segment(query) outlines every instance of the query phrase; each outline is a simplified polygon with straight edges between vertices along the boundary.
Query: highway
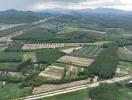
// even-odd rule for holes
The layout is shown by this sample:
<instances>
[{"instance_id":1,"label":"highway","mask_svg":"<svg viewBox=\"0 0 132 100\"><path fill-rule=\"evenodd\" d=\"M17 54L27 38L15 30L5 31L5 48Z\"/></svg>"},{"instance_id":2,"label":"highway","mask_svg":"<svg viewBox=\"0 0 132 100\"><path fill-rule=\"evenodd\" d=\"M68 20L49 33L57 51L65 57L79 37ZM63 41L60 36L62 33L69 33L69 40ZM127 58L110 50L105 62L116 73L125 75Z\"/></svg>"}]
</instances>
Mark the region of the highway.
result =
<instances>
[{"instance_id":1,"label":"highway","mask_svg":"<svg viewBox=\"0 0 132 100\"><path fill-rule=\"evenodd\" d=\"M68 88L59 90L57 90L45 93L38 94L30 96L19 98L19 100L37 100L43 98L57 95L62 94L63 94L76 91L79 90L85 89L88 88L95 87L99 86L100 83L112 83L122 81L127 80L132 78L132 75L125 75L127 76L119 77L115 78L103 81L101 81L94 83L87 84L73 87Z\"/></svg>"}]
</instances>

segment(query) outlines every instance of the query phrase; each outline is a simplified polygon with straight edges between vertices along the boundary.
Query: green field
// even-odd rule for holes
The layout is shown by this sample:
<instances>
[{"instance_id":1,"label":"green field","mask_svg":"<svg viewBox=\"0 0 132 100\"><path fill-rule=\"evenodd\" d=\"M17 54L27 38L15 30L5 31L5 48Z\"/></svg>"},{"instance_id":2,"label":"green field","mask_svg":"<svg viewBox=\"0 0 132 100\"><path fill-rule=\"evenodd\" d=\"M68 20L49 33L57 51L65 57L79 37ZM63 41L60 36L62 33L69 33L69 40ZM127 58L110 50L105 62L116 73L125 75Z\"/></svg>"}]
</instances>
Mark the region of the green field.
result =
<instances>
[{"instance_id":1,"label":"green field","mask_svg":"<svg viewBox=\"0 0 132 100\"><path fill-rule=\"evenodd\" d=\"M31 95L32 89L29 87L23 88L23 89L18 87L18 85L17 84L13 84L9 83L11 84L6 84L4 87L0 88L0 100L7 100L12 99L13 100L17 98L20 98L22 96L26 96Z\"/></svg>"},{"instance_id":2,"label":"green field","mask_svg":"<svg viewBox=\"0 0 132 100\"><path fill-rule=\"evenodd\" d=\"M21 64L21 62L0 62L0 71L17 71L18 64L19 66Z\"/></svg>"},{"instance_id":3,"label":"green field","mask_svg":"<svg viewBox=\"0 0 132 100\"><path fill-rule=\"evenodd\" d=\"M49 64L53 63L62 56L65 54L56 49L43 49L41 50L36 51L36 54L37 62L41 63L45 63Z\"/></svg>"},{"instance_id":4,"label":"green field","mask_svg":"<svg viewBox=\"0 0 132 100\"><path fill-rule=\"evenodd\" d=\"M87 89L83 90L82 90L74 92L69 93L56 96L42 99L40 100L90 100L88 98L89 90Z\"/></svg>"},{"instance_id":5,"label":"green field","mask_svg":"<svg viewBox=\"0 0 132 100\"><path fill-rule=\"evenodd\" d=\"M97 55L98 57L98 55L102 50L103 49L97 46L88 46L84 47L82 49L76 50L69 54L72 56L83 57L90 58L88 57L95 58Z\"/></svg>"},{"instance_id":6,"label":"green field","mask_svg":"<svg viewBox=\"0 0 132 100\"><path fill-rule=\"evenodd\" d=\"M22 61L23 57L23 53L21 52L1 52L0 55L0 62L18 62Z\"/></svg>"}]
</instances>

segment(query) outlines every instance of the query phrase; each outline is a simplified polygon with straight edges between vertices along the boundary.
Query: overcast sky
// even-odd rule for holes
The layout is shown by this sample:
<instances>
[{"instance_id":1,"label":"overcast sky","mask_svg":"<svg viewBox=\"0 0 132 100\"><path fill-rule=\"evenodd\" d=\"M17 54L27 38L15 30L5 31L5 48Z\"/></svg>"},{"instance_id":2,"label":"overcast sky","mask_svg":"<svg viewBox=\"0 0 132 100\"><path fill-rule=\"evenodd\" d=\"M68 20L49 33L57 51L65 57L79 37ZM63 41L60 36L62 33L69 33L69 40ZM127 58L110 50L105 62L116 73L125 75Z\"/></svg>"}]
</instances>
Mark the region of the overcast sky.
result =
<instances>
[{"instance_id":1,"label":"overcast sky","mask_svg":"<svg viewBox=\"0 0 132 100\"><path fill-rule=\"evenodd\" d=\"M19 10L27 10L38 11L46 9L55 8L62 8L66 9L64 8L71 9L78 9L93 8L102 7L115 8L119 9L124 10L132 11L132 0L0 0L0 10L14 9Z\"/></svg>"}]
</instances>

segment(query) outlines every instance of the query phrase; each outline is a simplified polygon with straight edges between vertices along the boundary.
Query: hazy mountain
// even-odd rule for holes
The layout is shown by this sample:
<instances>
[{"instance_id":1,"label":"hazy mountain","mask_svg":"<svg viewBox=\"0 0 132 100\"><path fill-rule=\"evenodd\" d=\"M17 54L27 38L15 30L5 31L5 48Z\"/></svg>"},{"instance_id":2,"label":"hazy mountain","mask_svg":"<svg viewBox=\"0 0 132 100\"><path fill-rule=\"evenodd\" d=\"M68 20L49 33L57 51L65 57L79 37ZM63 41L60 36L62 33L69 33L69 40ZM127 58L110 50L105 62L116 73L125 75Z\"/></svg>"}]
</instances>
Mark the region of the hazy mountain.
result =
<instances>
[{"instance_id":1,"label":"hazy mountain","mask_svg":"<svg viewBox=\"0 0 132 100\"><path fill-rule=\"evenodd\" d=\"M50 9L42 11L42 12L46 12L54 14L72 14L76 13L85 14L125 14L123 13L128 14L132 14L132 12L128 11L125 11L111 8L103 8L89 9L73 10L74 9L61 9L58 8L54 9Z\"/></svg>"},{"instance_id":2,"label":"hazy mountain","mask_svg":"<svg viewBox=\"0 0 132 100\"><path fill-rule=\"evenodd\" d=\"M102 17L107 17L105 18L109 17L112 18L110 17L116 16L116 18L120 17L121 20L123 15L124 16L129 16L129 20L132 16L132 12L119 10L115 9L108 8L104 8L90 9L75 10L69 9L61 9L57 8L55 9L50 9L39 12L27 11L18 11L13 9L9 10L3 11L0 12L0 23L28 23L40 20L51 16L60 15L73 15L77 17L77 16L81 16L84 17L91 16L92 14L91 20L92 18L92 21L95 16L97 20L99 18L97 17L101 17L102 20ZM100 16L98 16L99 14ZM119 16L120 14L121 16Z\"/></svg>"},{"instance_id":3,"label":"hazy mountain","mask_svg":"<svg viewBox=\"0 0 132 100\"><path fill-rule=\"evenodd\" d=\"M0 14L0 23L27 23L37 21L46 17L51 16L51 14L47 13L34 12L30 11L19 11L12 9L11 10L1 11Z\"/></svg>"}]
</instances>

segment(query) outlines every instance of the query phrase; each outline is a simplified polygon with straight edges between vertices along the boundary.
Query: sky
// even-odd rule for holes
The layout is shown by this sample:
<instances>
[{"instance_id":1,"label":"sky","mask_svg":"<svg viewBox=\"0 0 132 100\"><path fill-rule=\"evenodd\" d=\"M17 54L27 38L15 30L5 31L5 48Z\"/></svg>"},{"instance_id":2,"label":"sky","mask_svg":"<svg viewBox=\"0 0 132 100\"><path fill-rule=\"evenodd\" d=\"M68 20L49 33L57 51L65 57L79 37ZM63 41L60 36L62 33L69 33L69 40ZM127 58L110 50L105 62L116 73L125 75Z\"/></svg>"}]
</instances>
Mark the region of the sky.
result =
<instances>
[{"instance_id":1,"label":"sky","mask_svg":"<svg viewBox=\"0 0 132 100\"><path fill-rule=\"evenodd\" d=\"M24 10L39 11L47 9L59 8L68 9L81 9L94 8L103 7L110 8L114 8L123 10L132 11L132 0L0 0L0 8L1 12L3 10L13 9L20 10Z\"/></svg>"}]
</instances>

